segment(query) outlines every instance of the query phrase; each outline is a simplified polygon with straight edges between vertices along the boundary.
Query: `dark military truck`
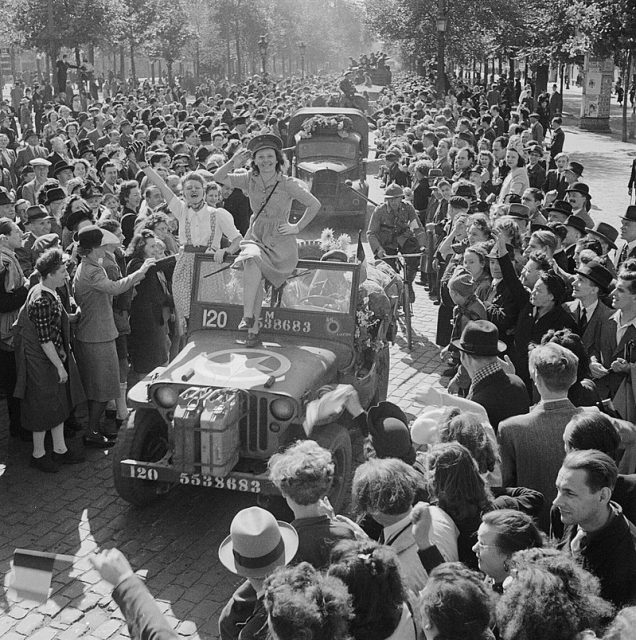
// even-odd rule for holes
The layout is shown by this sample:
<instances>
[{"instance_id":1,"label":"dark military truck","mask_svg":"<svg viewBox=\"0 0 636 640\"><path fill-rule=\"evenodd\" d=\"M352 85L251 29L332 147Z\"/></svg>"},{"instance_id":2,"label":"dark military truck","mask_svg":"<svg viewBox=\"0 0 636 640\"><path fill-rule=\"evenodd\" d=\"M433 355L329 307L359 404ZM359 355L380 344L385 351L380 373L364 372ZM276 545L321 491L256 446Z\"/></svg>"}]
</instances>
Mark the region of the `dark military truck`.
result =
<instances>
[{"instance_id":1,"label":"dark military truck","mask_svg":"<svg viewBox=\"0 0 636 640\"><path fill-rule=\"evenodd\" d=\"M298 110L289 121L287 144L290 155L292 176L303 180L322 205L319 215L366 215L369 188L366 177L369 133L367 117L357 109L329 107L311 107Z\"/></svg>"}]
</instances>

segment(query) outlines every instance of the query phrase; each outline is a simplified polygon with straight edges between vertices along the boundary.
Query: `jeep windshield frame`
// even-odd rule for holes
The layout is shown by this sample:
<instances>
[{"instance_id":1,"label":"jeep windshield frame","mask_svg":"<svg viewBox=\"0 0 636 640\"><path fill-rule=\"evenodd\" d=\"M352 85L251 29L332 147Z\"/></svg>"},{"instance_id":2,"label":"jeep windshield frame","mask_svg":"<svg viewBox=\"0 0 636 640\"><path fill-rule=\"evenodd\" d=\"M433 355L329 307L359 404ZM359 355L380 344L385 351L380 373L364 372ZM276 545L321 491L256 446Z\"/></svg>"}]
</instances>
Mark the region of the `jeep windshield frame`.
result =
<instances>
[{"instance_id":1,"label":"jeep windshield frame","mask_svg":"<svg viewBox=\"0 0 636 640\"><path fill-rule=\"evenodd\" d=\"M358 263L324 262L300 259L294 272L281 289L272 291L270 286L265 294L262 308L260 333L264 336L294 335L304 340L334 341L353 348L360 269ZM236 331L243 314L243 270L233 267L232 262L216 263L212 254L196 254L195 260L191 301L189 332L203 330Z\"/></svg>"}]
</instances>

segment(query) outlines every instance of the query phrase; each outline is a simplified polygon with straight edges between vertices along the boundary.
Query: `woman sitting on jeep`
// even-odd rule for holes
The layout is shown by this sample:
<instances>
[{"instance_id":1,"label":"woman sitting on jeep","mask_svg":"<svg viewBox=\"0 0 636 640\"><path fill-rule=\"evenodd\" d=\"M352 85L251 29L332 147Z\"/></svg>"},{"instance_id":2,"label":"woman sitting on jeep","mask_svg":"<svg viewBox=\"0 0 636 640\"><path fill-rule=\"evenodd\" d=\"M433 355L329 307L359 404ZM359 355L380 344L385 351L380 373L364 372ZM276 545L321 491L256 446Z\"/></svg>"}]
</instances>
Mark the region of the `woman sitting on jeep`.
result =
<instances>
[{"instance_id":1,"label":"woman sitting on jeep","mask_svg":"<svg viewBox=\"0 0 636 640\"><path fill-rule=\"evenodd\" d=\"M246 149L240 150L225 164L214 173L214 180L240 189L248 195L253 213L245 238L241 243L241 251L234 264L244 270L244 315L239 325L239 330L247 330L246 347L258 346L259 317L263 298L263 279L277 289L290 277L298 261L298 250L295 236L314 218L321 206L319 201L296 179L283 174L282 140L273 134L263 134L253 138ZM293 224L288 221L293 199L302 203L307 208L301 219ZM252 157L251 168L246 171L237 171Z\"/></svg>"}]
</instances>

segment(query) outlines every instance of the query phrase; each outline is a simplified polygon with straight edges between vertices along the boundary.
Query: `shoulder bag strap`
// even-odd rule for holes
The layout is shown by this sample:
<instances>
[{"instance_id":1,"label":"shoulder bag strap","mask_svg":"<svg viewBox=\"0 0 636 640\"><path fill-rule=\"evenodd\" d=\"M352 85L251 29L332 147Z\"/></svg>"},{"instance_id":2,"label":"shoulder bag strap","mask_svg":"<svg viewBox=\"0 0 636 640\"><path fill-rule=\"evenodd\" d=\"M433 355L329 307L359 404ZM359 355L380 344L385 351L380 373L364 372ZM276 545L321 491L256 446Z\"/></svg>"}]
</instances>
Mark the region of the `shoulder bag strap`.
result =
<instances>
[{"instance_id":1,"label":"shoulder bag strap","mask_svg":"<svg viewBox=\"0 0 636 640\"><path fill-rule=\"evenodd\" d=\"M278 179L272 190L264 202L259 210L255 215L252 221L252 223L256 221L256 220L260 215L263 211L272 196L278 185L280 181Z\"/></svg>"}]
</instances>

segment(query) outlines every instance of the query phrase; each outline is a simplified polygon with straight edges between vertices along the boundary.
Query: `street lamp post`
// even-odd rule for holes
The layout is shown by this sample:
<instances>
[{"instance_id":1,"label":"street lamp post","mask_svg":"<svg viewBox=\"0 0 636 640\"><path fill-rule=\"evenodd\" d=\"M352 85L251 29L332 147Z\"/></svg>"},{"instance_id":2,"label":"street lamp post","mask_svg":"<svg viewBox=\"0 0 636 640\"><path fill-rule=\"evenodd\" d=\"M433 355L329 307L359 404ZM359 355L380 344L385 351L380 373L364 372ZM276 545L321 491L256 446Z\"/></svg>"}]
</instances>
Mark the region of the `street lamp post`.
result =
<instances>
[{"instance_id":1,"label":"street lamp post","mask_svg":"<svg viewBox=\"0 0 636 640\"><path fill-rule=\"evenodd\" d=\"M299 44L299 47L301 59L301 71L302 77L304 80L305 76L305 59L306 47L305 43L301 41Z\"/></svg>"},{"instance_id":2,"label":"street lamp post","mask_svg":"<svg viewBox=\"0 0 636 640\"><path fill-rule=\"evenodd\" d=\"M438 7L438 15L436 19L436 26L438 37L437 70L437 76L438 94L439 98L443 98L445 91L444 63L445 45L445 34L448 22L446 14L443 0L439 0Z\"/></svg>"},{"instance_id":3,"label":"street lamp post","mask_svg":"<svg viewBox=\"0 0 636 640\"><path fill-rule=\"evenodd\" d=\"M259 39L258 44L259 50L261 57L261 63L262 67L261 69L263 76L266 72L266 61L267 51L269 43L266 36L262 35Z\"/></svg>"}]
</instances>

